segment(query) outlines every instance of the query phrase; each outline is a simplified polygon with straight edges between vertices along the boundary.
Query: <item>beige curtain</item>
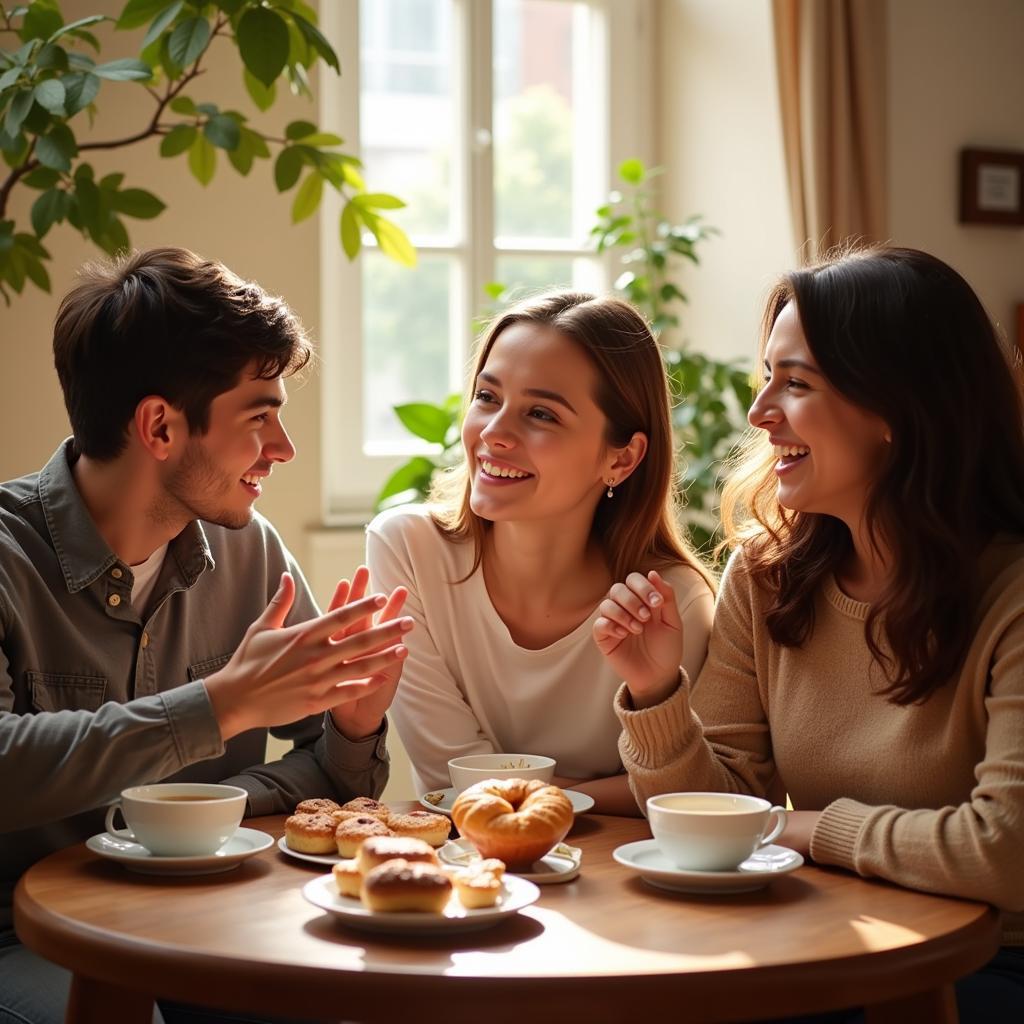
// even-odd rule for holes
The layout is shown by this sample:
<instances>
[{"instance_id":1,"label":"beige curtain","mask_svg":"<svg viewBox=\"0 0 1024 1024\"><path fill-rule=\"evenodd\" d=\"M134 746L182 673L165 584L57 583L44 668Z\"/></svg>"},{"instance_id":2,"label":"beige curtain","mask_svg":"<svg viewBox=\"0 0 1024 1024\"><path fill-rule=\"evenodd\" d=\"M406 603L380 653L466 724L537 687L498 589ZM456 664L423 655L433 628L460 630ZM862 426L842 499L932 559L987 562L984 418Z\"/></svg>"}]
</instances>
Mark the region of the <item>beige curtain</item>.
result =
<instances>
[{"instance_id":1,"label":"beige curtain","mask_svg":"<svg viewBox=\"0 0 1024 1024\"><path fill-rule=\"evenodd\" d=\"M885 0L772 0L786 168L795 235L805 260L811 261L830 247L849 238L877 241L887 238L887 117Z\"/></svg>"}]
</instances>

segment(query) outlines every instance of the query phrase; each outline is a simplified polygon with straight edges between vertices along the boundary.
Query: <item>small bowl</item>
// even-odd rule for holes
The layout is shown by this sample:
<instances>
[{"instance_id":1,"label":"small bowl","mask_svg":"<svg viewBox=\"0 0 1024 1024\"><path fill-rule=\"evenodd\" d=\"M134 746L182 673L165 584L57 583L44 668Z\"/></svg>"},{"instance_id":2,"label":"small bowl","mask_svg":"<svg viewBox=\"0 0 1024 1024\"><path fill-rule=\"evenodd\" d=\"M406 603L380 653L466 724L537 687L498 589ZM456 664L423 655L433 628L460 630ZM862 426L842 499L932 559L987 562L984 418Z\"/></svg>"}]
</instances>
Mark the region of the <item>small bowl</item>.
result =
<instances>
[{"instance_id":1,"label":"small bowl","mask_svg":"<svg viewBox=\"0 0 1024 1024\"><path fill-rule=\"evenodd\" d=\"M489 754L469 755L448 760L450 778L457 795L476 783L488 779L520 778L527 780L537 779L549 783L554 775L556 760L541 755L493 753Z\"/></svg>"}]
</instances>

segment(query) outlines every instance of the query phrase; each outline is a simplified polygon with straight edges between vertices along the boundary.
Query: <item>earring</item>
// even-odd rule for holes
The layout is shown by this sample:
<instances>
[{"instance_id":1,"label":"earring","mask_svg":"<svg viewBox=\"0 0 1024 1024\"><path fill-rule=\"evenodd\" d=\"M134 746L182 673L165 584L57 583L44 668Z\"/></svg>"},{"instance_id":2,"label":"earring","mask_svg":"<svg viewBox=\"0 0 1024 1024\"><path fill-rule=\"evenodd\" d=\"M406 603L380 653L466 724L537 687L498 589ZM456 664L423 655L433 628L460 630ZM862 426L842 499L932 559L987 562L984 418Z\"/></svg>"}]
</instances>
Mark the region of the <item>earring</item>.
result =
<instances>
[{"instance_id":1,"label":"earring","mask_svg":"<svg viewBox=\"0 0 1024 1024\"><path fill-rule=\"evenodd\" d=\"M606 483L608 484L608 488L606 493L606 497L610 498L614 498L614 480L610 480Z\"/></svg>"}]
</instances>

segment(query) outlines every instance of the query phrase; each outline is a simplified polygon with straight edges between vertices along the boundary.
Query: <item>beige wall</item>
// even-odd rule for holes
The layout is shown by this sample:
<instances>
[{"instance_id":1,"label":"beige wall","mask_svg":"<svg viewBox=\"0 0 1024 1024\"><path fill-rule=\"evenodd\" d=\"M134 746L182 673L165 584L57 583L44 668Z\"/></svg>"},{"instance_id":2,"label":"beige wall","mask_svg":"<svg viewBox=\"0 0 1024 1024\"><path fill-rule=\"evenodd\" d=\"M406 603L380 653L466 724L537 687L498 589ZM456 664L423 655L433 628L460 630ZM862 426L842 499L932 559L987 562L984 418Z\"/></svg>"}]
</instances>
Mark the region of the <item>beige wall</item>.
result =
<instances>
[{"instance_id":1,"label":"beige wall","mask_svg":"<svg viewBox=\"0 0 1024 1024\"><path fill-rule=\"evenodd\" d=\"M950 262L974 285L994 318L1013 336L1015 304L1024 302L1024 229L958 224L958 151L964 146L1024 150L1024 4L1018 0L900 0L889 5L890 55L890 231L894 242L929 250Z\"/></svg>"}]
</instances>

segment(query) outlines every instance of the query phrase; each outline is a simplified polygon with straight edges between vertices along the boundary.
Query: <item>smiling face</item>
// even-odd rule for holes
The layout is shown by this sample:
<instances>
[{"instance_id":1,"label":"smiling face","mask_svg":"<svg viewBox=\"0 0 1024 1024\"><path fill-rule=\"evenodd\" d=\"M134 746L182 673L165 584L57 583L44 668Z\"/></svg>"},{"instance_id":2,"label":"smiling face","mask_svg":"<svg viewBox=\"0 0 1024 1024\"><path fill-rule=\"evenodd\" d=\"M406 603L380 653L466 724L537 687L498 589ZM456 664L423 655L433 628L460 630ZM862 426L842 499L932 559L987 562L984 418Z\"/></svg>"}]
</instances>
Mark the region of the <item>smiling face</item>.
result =
<instances>
[{"instance_id":1,"label":"smiling face","mask_svg":"<svg viewBox=\"0 0 1024 1024\"><path fill-rule=\"evenodd\" d=\"M783 308L772 329L765 351L765 383L747 415L752 426L766 430L775 449L779 503L794 511L834 516L845 522L852 530L859 526L872 483L876 480L886 452L888 429L882 418L850 402L832 387L818 367L805 338L795 303L791 301Z\"/></svg>"},{"instance_id":2,"label":"smiling face","mask_svg":"<svg viewBox=\"0 0 1024 1024\"><path fill-rule=\"evenodd\" d=\"M242 528L251 521L255 502L262 492L261 480L269 476L273 463L290 461L294 457L295 449L281 421L280 411L286 400L286 391L282 378L258 379L246 372L240 384L213 399L210 409L209 428L205 434L189 436L179 457L168 469L164 482L164 512L172 514L186 514L189 519L200 519L233 529Z\"/></svg>"},{"instance_id":3,"label":"smiling face","mask_svg":"<svg viewBox=\"0 0 1024 1024\"><path fill-rule=\"evenodd\" d=\"M588 527L609 479L616 478L616 452L605 444L607 419L595 401L599 380L597 371L580 347L558 330L539 323L520 321L505 328L493 343L475 383L474 398L464 420L462 438L470 471L472 512L490 521L578 517Z\"/></svg>"}]
</instances>

